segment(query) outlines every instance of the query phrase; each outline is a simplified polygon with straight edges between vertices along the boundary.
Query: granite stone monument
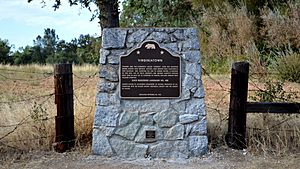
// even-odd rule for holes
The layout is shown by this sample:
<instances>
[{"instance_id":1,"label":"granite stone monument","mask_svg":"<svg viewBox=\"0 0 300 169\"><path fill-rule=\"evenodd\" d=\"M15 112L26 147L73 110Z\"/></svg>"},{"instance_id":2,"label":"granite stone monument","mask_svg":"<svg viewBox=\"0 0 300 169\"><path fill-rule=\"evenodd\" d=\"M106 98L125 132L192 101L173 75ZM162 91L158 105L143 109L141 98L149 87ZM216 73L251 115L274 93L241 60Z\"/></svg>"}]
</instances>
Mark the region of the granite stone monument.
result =
<instances>
[{"instance_id":1,"label":"granite stone monument","mask_svg":"<svg viewBox=\"0 0 300 169\"><path fill-rule=\"evenodd\" d=\"M99 81L97 86L96 109L94 121L92 150L94 154L104 156L116 156L124 158L186 158L204 155L208 151L207 124L204 97L204 90L201 79L201 67L200 46L197 29L193 28L111 28L103 30L102 41L102 47L100 51L100 64Z\"/></svg>"}]
</instances>

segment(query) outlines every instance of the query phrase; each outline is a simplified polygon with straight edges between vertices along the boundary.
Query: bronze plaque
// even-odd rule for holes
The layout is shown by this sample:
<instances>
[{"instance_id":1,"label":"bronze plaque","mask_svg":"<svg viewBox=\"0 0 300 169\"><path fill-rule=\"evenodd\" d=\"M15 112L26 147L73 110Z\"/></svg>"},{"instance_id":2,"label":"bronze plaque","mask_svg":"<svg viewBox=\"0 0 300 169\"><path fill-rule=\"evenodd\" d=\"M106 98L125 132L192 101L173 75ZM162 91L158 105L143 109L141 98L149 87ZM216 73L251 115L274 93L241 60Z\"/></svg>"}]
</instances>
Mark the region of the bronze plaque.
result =
<instances>
[{"instance_id":1,"label":"bronze plaque","mask_svg":"<svg viewBox=\"0 0 300 169\"><path fill-rule=\"evenodd\" d=\"M147 131L146 132L146 139L155 139L155 131L151 130Z\"/></svg>"},{"instance_id":2,"label":"bronze plaque","mask_svg":"<svg viewBox=\"0 0 300 169\"><path fill-rule=\"evenodd\" d=\"M176 98L180 97L181 83L180 76L181 70L181 64L180 57L172 55L169 51L165 49L160 47L158 43L154 41L145 41L140 47L135 49L125 56L120 56L120 98Z\"/></svg>"}]
</instances>

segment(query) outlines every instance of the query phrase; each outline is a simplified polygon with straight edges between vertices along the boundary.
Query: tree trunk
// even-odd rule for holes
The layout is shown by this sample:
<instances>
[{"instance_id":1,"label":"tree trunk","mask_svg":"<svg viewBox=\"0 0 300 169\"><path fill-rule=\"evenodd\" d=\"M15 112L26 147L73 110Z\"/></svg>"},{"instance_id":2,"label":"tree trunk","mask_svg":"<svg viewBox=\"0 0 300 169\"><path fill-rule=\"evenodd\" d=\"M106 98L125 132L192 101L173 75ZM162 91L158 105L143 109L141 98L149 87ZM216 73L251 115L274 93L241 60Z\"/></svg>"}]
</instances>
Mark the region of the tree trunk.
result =
<instances>
[{"instance_id":1,"label":"tree trunk","mask_svg":"<svg viewBox=\"0 0 300 169\"><path fill-rule=\"evenodd\" d=\"M96 5L97 5L100 12L99 17L101 29L106 28L120 27L119 26L119 19L118 4L118 0L96 0Z\"/></svg>"}]
</instances>

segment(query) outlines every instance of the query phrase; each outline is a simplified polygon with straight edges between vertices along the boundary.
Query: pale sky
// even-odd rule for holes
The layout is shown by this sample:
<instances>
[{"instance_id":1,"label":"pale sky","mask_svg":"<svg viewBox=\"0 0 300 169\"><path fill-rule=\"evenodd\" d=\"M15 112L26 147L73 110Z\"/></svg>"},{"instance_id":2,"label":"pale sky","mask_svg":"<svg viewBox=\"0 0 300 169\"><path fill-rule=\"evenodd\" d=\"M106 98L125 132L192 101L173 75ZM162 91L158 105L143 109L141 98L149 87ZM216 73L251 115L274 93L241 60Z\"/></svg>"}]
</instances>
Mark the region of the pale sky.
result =
<instances>
[{"instance_id":1,"label":"pale sky","mask_svg":"<svg viewBox=\"0 0 300 169\"><path fill-rule=\"evenodd\" d=\"M90 22L91 15L93 14L86 9L81 9L80 6L74 6L70 7L67 0L62 0L62 5L59 9L55 11L52 7L54 0L44 0L48 2L46 7L42 8L41 0L34 0L30 3L27 3L27 0L0 0L0 38L8 40L10 44L15 44L15 51L20 47L24 47L27 45L33 46L33 40L39 35L44 36L44 29L47 28L55 29L57 34L59 38L64 40L69 41L74 38L78 38L80 34L88 34L98 36L101 34L100 26L99 26L97 17L94 21ZM93 8L96 9L95 5Z\"/></svg>"}]
</instances>

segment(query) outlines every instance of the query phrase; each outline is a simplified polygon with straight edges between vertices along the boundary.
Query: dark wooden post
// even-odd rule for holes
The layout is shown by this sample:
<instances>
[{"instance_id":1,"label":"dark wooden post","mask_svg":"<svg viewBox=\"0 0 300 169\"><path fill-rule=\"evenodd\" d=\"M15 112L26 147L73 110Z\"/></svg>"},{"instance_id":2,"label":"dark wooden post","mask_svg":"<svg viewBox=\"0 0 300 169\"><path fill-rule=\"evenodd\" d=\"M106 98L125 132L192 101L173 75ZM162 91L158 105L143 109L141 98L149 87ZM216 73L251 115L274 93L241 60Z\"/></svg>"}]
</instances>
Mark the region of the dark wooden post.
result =
<instances>
[{"instance_id":1,"label":"dark wooden post","mask_svg":"<svg viewBox=\"0 0 300 169\"><path fill-rule=\"evenodd\" d=\"M226 141L228 146L235 149L242 149L246 148L246 141L245 137L246 131L246 111L247 95L248 89L249 67L249 63L247 62L237 62L232 65L231 84L230 102L229 115L228 132L226 136Z\"/></svg>"},{"instance_id":2,"label":"dark wooden post","mask_svg":"<svg viewBox=\"0 0 300 169\"><path fill-rule=\"evenodd\" d=\"M56 127L56 135L55 140L56 144L54 148L58 152L64 152L70 148L74 147L75 140L74 129L74 114L73 91L73 87L72 68L72 64L57 64L54 68L54 72L55 94L55 103L57 106L57 115L55 119Z\"/></svg>"}]
</instances>

